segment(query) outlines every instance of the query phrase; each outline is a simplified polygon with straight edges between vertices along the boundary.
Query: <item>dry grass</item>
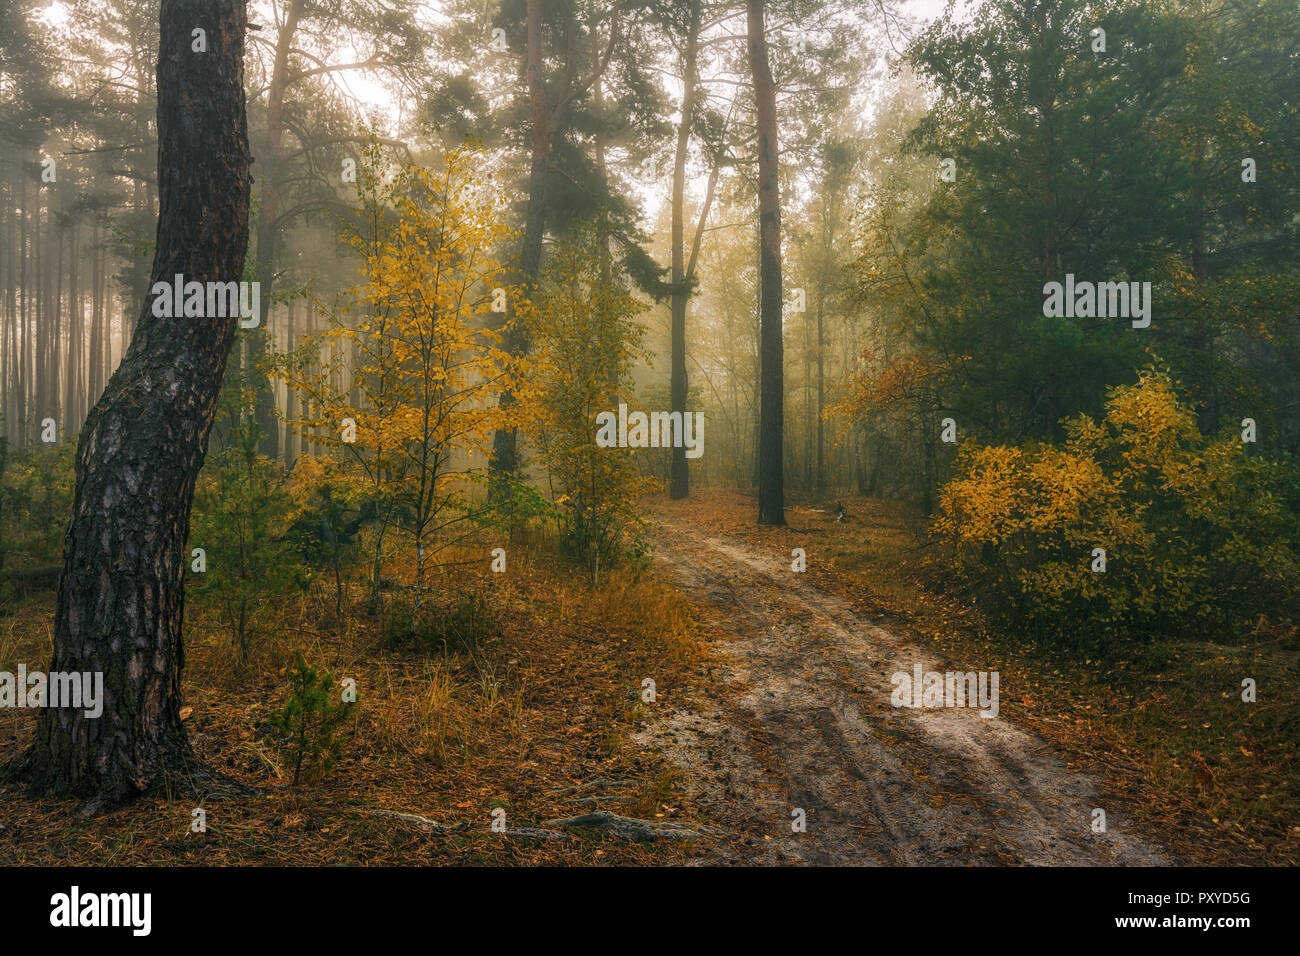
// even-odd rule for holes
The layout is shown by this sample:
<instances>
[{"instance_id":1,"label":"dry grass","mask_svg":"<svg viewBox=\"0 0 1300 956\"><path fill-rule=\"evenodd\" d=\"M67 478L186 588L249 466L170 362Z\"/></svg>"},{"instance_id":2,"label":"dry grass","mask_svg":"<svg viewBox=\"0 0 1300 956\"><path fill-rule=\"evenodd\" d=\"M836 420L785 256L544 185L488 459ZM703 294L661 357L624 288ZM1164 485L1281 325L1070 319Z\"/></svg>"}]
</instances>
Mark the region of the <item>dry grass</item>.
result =
<instances>
[{"instance_id":1,"label":"dry grass","mask_svg":"<svg viewBox=\"0 0 1300 956\"><path fill-rule=\"evenodd\" d=\"M566 802L588 794L612 811L652 816L672 806L676 776L659 757L627 742L640 711L639 682L651 674L665 685L700 654L688 605L655 575L614 572L594 591L556 557L547 539L532 532L511 543L508 574L490 574L484 561L437 576L427 601L448 607L464 589L484 594L495 624L474 653L430 654L388 652L382 640L383 615L366 616L362 588L351 589L358 607L336 620L332 588L276 602L273 634L262 635L245 667L214 616L192 604L187 613L186 724L196 751L209 766L262 791L257 797L206 800L208 832L189 833L194 797L165 791L98 818L82 819L75 801L28 800L13 783L0 784L0 864L432 864L645 863L678 861L688 851L675 845L635 845L585 837L554 843L506 837L486 832L494 806L506 807L508 826L530 826L593 808ZM276 748L266 739L266 720L283 697L281 670L297 646L310 661L356 680L362 705L342 730L347 750L332 776L292 788ZM54 595L45 594L0 621L0 655L45 667ZM13 756L29 741L34 725L33 712L0 712L0 761ZM465 831L435 836L368 813L370 807L415 812ZM587 789L582 784L595 778L621 781L618 790ZM450 562L487 553L481 548L466 554L444 554Z\"/></svg>"}]
</instances>

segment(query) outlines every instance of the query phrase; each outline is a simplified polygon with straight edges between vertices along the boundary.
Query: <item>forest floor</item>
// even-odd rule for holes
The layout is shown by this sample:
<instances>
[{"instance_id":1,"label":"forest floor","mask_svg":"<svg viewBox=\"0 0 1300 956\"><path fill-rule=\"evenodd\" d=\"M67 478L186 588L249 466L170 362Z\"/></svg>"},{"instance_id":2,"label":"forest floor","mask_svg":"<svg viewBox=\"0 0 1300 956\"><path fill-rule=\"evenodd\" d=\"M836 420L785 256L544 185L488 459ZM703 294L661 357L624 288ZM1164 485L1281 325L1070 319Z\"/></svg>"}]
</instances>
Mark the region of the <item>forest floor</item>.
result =
<instances>
[{"instance_id":1,"label":"forest floor","mask_svg":"<svg viewBox=\"0 0 1300 956\"><path fill-rule=\"evenodd\" d=\"M454 568L440 584L439 603L446 607L467 591L485 596L491 611L490 634L469 653L394 651L382 639L383 619L366 615L358 588L341 620L326 588L270 601L251 661L239 665L217 615L192 598L187 609L186 726L196 754L210 767L257 792L253 795L154 793L98 817L82 817L78 800L29 799L15 782L0 780L0 865L581 865L671 863L684 858L682 841L636 842L606 837L598 831L547 826L546 822L603 809L668 825L686 817L671 798L678 772L661 754L627 743L643 711L638 688L647 673L671 687L700 662L690 608L677 592L652 575L615 572L594 588L554 553L553 542L522 535L511 541L486 542L459 558L483 558L492 544L507 544L508 574ZM294 648L302 648L308 660L358 682L359 710L343 730L344 754L329 776L294 784L267 732L268 715L285 697L283 668ZM39 669L49 658L54 595L45 591L0 616L0 669L17 660ZM33 737L35 711L0 709L0 765L21 751ZM207 832L191 833L192 810L206 810ZM386 573L405 578L410 570L394 559ZM506 833L492 829L498 810Z\"/></svg>"},{"instance_id":2,"label":"forest floor","mask_svg":"<svg viewBox=\"0 0 1300 956\"><path fill-rule=\"evenodd\" d=\"M732 835L699 848L701 859L727 863L886 864L1120 864L1289 862L1300 844L1294 816L1294 778L1280 762L1249 773L1203 744L1162 726L1167 720L1212 718L1172 690L1180 675L1156 675L1153 681L1116 679L1130 662L1073 661L990 632L973 609L927 585L916 516L888 502L851 500L849 521L836 524L826 508L789 506L786 528L757 527L752 495L705 489L684 502L654 499L656 553L692 601L703 607L714 650L709 678L643 725L636 742L666 751L683 771L684 799ZM890 675L920 663L924 671L1000 671L1000 713L990 720L969 709L893 708ZM1267 749L1230 728L1215 714L1219 736ZM791 570L793 548L807 551L808 571ZM1105 810L1105 833L1093 832L1093 808ZM794 811L804 810L806 833L792 829Z\"/></svg>"},{"instance_id":3,"label":"forest floor","mask_svg":"<svg viewBox=\"0 0 1300 956\"><path fill-rule=\"evenodd\" d=\"M1080 660L991 628L926 565L923 522L905 506L852 498L846 523L835 523L821 504L792 497L785 528L758 527L752 495L705 488L684 502L647 498L655 560L649 570L621 569L592 586L558 555L553 537L526 533L450 556L435 599L446 609L467 592L484 596L491 615L483 638L466 652L394 650L356 588L338 616L328 586L266 601L249 661L238 662L216 606L194 597L187 608L186 727L204 763L256 791L252 796L156 793L94 818L82 817L76 800L29 799L14 782L0 780L0 865L366 865L961 864L1298 863L1294 635L1278 635L1246 648L1185 642L1104 661ZM268 716L285 697L284 667L296 647L312 662L357 681L361 706L345 727L343 757L330 775L295 785L268 733ZM892 708L890 674L926 669L1000 672L999 715L989 721L970 710ZM0 618L0 670L49 661L53 594L45 591L11 604ZM550 821L603 811L703 833L699 839L637 842ZM0 710L0 764L28 745L36 722L31 710ZM1242 673L1259 674L1268 694L1244 715L1230 692ZM483 557L495 543L508 547L508 574L489 574ZM790 570L792 548L807 550L807 572ZM191 833L192 810L207 812L207 831ZM1106 833L1092 833L1092 809L1106 811ZM404 581L412 570L394 558L388 573ZM806 833L791 830L795 809L806 813ZM642 700L646 678L654 680L656 700ZM491 829L497 811L504 811L505 834Z\"/></svg>"}]
</instances>

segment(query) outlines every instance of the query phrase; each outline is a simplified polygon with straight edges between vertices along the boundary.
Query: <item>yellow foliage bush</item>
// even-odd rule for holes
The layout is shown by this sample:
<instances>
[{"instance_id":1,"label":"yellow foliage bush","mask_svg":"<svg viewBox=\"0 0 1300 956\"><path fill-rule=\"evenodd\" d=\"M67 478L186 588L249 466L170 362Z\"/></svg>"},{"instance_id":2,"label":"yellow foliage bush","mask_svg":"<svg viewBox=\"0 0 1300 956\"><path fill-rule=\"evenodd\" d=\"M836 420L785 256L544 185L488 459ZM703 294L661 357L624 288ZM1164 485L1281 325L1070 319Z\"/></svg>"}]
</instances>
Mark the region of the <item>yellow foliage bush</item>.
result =
<instances>
[{"instance_id":1,"label":"yellow foliage bush","mask_svg":"<svg viewBox=\"0 0 1300 956\"><path fill-rule=\"evenodd\" d=\"M1194 412L1164 373L1148 368L1136 384L1111 389L1101 422L1084 415L1067 422L1065 446L962 446L953 477L943 488L933 531L960 580L995 616L1042 636L1093 646L1112 637L1201 636L1238 632L1255 623L1261 613L1273 618L1295 616L1298 595L1296 470L1249 456L1235 431L1217 438L1201 433ZM1095 549L1105 549L1105 571L1094 570Z\"/></svg>"}]
</instances>

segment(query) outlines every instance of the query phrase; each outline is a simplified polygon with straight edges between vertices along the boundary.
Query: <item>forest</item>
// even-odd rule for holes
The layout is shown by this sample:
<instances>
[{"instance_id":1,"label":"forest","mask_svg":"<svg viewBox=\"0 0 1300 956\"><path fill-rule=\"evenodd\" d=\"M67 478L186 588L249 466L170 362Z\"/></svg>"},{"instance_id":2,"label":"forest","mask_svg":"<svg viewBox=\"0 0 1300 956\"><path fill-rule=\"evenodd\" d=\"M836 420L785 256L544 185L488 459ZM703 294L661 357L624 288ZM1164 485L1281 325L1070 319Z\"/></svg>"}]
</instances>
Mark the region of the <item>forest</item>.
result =
<instances>
[{"instance_id":1,"label":"forest","mask_svg":"<svg viewBox=\"0 0 1300 956\"><path fill-rule=\"evenodd\" d=\"M0 5L0 865L1295 865L1300 855L1300 2L1289 0L12 0Z\"/></svg>"}]
</instances>

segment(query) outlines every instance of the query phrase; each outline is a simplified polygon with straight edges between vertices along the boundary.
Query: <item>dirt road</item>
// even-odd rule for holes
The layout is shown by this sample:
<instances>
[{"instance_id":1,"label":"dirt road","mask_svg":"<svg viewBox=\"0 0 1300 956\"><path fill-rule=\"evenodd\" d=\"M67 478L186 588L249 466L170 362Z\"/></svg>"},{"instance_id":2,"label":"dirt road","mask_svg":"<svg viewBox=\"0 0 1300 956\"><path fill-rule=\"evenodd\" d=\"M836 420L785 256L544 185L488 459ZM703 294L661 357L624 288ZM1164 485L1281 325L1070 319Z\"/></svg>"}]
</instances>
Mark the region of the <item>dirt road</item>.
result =
<instances>
[{"instance_id":1,"label":"dirt road","mask_svg":"<svg viewBox=\"0 0 1300 956\"><path fill-rule=\"evenodd\" d=\"M1145 841L1120 808L1097 803L1095 779L1069 770L1044 741L1001 718L985 719L975 709L893 707L891 675L899 672L965 670L856 615L846 600L808 585L804 576L791 571L788 554L759 552L736 538L713 536L665 514L654 534L658 559L668 565L689 598L716 611L712 638L718 664L691 700L675 707L663 703L639 735L639 742L665 750L681 769L694 804L731 835L715 842L710 862L757 864L950 865L991 864L1082 865L1148 865L1172 862L1165 852ZM1106 832L1093 832L1093 808L1106 811ZM796 810L804 810L806 833L792 830Z\"/></svg>"}]
</instances>

